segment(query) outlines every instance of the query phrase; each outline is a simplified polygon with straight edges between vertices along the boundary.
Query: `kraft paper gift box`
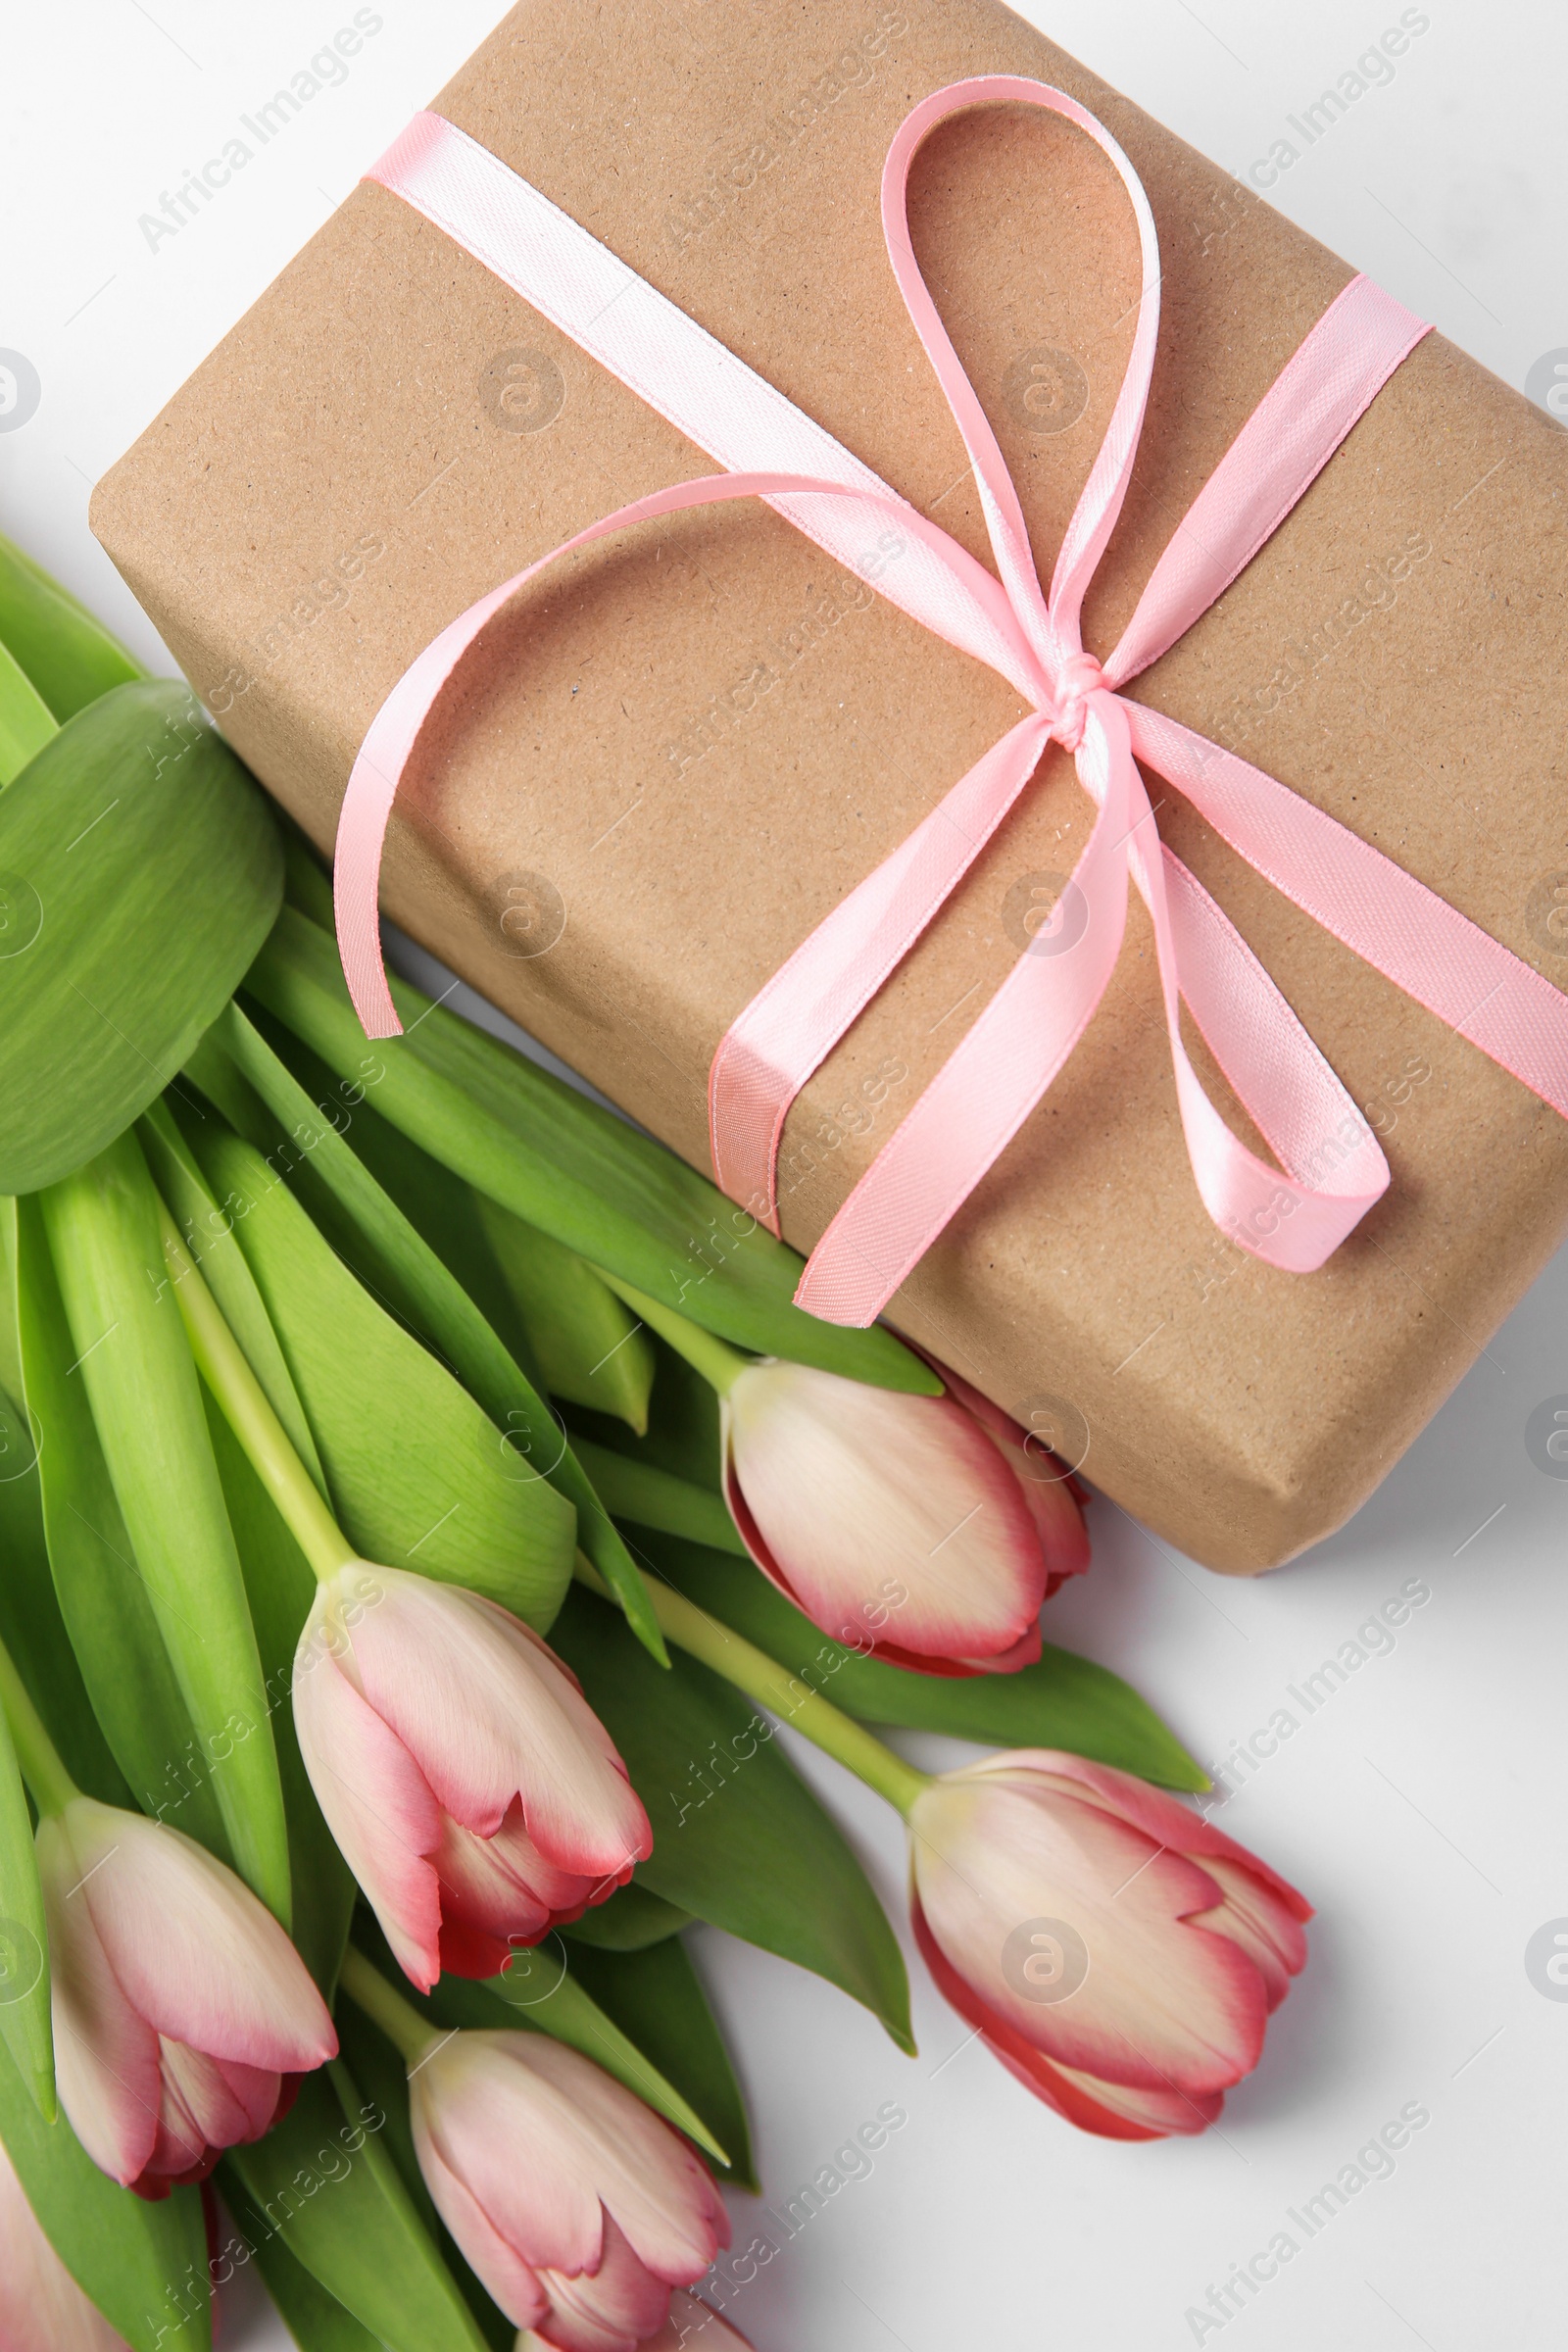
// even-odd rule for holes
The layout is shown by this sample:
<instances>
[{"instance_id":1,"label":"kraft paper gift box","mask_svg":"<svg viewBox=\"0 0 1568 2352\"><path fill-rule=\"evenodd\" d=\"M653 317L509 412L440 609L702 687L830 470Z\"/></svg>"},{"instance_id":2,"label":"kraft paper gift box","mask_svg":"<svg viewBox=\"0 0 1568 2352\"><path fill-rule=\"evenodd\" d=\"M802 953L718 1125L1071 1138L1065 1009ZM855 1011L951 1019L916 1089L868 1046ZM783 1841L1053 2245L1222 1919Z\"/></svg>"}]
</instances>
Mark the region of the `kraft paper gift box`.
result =
<instances>
[{"instance_id":1,"label":"kraft paper gift box","mask_svg":"<svg viewBox=\"0 0 1568 2352\"><path fill-rule=\"evenodd\" d=\"M425 733L391 826L381 898L393 918L649 1128L707 1169L706 1071L727 1024L810 929L1022 712L1012 689L875 595L876 545L856 578L763 506L677 514L566 561L494 622ZM1319 1273L1279 1273L1220 1236L1200 1206L1183 1145L1145 913L1135 900L1114 983L1066 1072L893 1303L892 1321L1064 1449L1108 1495L1202 1562L1242 1573L1278 1563L1342 1524L1419 1431L1560 1241L1568 1218L1568 1127L1554 1111L1286 902L1165 789L1157 823L1251 943L1385 1144L1392 1188ZM964 451L891 279L877 210L882 159L908 107L949 80L1002 71L1056 84L1089 106L1123 144L1150 194L1162 247L1162 333L1137 474L1085 614L1090 649L1112 645L1180 515L1349 270L993 0L733 1L523 0L433 105L544 192L986 562L990 558ZM357 745L390 686L436 631L486 590L604 513L712 463L396 195L362 183L98 487L92 524L232 743L325 851ZM1406 361L1263 552L1136 690L1338 816L1557 984L1568 978L1561 686L1568 660L1568 436L1436 335ZM1126 198L1101 153L1058 118L995 106L948 122L918 155L909 201L917 256L1012 470L1045 576L1107 421L1133 334L1139 253ZM806 1250L1019 953L1086 838L1091 805L1056 749L956 898L794 1106L779 1171L785 1236ZM1191 1049L1236 1131L1254 1140L1195 1038Z\"/></svg>"}]
</instances>

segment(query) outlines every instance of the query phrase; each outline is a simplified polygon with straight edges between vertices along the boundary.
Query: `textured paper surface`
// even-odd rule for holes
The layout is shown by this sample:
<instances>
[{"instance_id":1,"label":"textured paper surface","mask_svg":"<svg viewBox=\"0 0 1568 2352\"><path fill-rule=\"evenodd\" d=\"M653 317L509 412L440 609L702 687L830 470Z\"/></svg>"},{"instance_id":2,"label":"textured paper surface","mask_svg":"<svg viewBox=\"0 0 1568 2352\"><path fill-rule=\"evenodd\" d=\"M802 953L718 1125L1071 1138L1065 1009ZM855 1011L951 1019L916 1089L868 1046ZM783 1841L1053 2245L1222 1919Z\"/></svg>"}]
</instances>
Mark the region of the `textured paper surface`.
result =
<instances>
[{"instance_id":1,"label":"textured paper surface","mask_svg":"<svg viewBox=\"0 0 1568 2352\"><path fill-rule=\"evenodd\" d=\"M865 583L898 550L871 533L858 580L761 508L678 518L571 560L492 627L422 744L390 832L382 901L395 918L652 1129L706 1169L705 1071L727 1022L798 942L1020 711L1009 688L895 613ZM1070 1453L1110 1496L1200 1560L1242 1572L1277 1563L1343 1522L1435 1410L1568 1229L1568 1127L1527 1092L1278 898L1169 793L1158 823L1258 951L1384 1140L1392 1192L1319 1275L1276 1274L1214 1233L1188 1171L1141 906L1102 1010L1062 1079L895 1304L893 1320ZM1084 100L1124 143L1151 195L1162 246L1162 339L1138 475L1086 612L1086 643L1107 651L1179 516L1290 353L1349 270L992 0L550 6L523 0L435 105L547 193L986 561L963 452L891 283L876 208L882 156L907 106L945 81L984 71L1033 74ZM240 752L325 848L358 740L403 666L458 610L604 511L711 464L396 197L361 186L99 486L93 526ZM1568 440L1520 398L1436 336L1419 348L1242 581L1133 691L1244 753L1365 836L1557 983L1567 980L1568 808L1558 713L1568 642ZM1114 401L1132 327L1136 236L1113 173L1080 133L1035 112L988 109L945 125L916 162L910 211L922 267L1009 460L1045 574ZM780 1179L786 1236L806 1248L1003 975L1087 837L1089 806L1056 753L954 904L796 1105ZM678 1279L696 1279L724 1239L695 1234Z\"/></svg>"}]
</instances>

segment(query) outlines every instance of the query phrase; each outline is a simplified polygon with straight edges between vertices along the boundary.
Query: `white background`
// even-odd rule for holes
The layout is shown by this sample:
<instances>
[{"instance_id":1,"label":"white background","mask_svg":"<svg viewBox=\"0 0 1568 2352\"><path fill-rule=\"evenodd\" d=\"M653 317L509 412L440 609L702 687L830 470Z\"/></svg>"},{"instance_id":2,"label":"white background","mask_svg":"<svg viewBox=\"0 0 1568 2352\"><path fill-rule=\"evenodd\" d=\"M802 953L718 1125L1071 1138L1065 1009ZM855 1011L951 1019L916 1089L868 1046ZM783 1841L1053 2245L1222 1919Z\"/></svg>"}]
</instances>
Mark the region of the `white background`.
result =
<instances>
[{"instance_id":1,"label":"white background","mask_svg":"<svg viewBox=\"0 0 1568 2352\"><path fill-rule=\"evenodd\" d=\"M1300 1884L1320 1906L1308 1970L1275 2022L1263 2065L1204 2140L1127 2148L1080 2137L1013 2085L915 1974L919 2060L905 2060L858 2010L817 1981L706 1932L698 1949L753 2096L768 2199L785 2200L886 2100L908 2110L869 2179L850 2182L733 2308L761 2352L1173 2351L1196 2340L1187 2313L1409 2101L1431 2111L1390 2179L1373 2181L1223 2330L1226 2352L1412 2352L1561 2342L1566 2005L1527 1980L1526 1942L1568 1909L1563 1825L1566 1483L1542 1474L1523 1445L1531 1409L1568 1387L1568 1255L1494 1340L1452 1401L1349 1529L1291 1568L1251 1587L1219 1580L1169 1554L1104 1501L1094 1506L1096 1567L1082 1590L1053 1605L1049 1632L1134 1679L1205 1761L1219 1759L1412 1576L1433 1597L1220 1812L1222 1822ZM275 0L251 11L210 0L4 0L0 108L0 343L28 357L43 386L37 414L0 439L0 521L162 667L172 667L86 528L88 489L500 15L498 0L380 0L385 24L351 69L179 237L149 253L136 220L353 14L347 0ZM1516 385L1568 339L1563 200L1568 15L1547 0L1430 0L1431 26L1398 67L1284 177L1273 200ZM1238 174L1399 15L1392 0L1035 0L1022 12ZM903 1908L897 1826L872 1798L806 1756L867 1854L891 1909ZM275 2320L235 2311L230 2352L282 2345Z\"/></svg>"}]
</instances>

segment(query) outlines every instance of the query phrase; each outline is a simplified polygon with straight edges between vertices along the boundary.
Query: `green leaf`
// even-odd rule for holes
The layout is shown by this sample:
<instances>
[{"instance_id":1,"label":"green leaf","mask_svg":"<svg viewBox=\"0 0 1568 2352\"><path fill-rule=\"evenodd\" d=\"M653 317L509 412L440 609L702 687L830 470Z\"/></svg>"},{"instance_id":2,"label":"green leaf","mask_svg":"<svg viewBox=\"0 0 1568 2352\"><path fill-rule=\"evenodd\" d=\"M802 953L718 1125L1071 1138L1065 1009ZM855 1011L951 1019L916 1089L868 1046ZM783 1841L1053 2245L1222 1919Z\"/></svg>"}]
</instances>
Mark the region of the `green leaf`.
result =
<instances>
[{"instance_id":1,"label":"green leaf","mask_svg":"<svg viewBox=\"0 0 1568 2352\"><path fill-rule=\"evenodd\" d=\"M0 1087L7 1108L0 1144L0 1192L24 1193L57 1181L112 1142L169 1082L236 986L272 920L281 893L281 861L274 828L257 788L179 685L146 683L117 687L65 725L0 797L0 873L5 876L0 962Z\"/></svg>"},{"instance_id":2,"label":"green leaf","mask_svg":"<svg viewBox=\"0 0 1568 2352\"><path fill-rule=\"evenodd\" d=\"M63 722L115 686L145 676L140 664L81 604L11 541L0 534L0 640L15 658L58 721Z\"/></svg>"},{"instance_id":3,"label":"green leaf","mask_svg":"<svg viewBox=\"0 0 1568 2352\"><path fill-rule=\"evenodd\" d=\"M220 1048L286 1132L274 1155L280 1163L291 1143L298 1175L324 1191L361 1244L369 1246L377 1272L405 1315L503 1433L518 1432L527 1441L515 1450L537 1455L543 1476L574 1508L579 1541L623 1606L643 1642L663 1663L667 1654L640 1573L547 1405L461 1283L237 1006L229 1005L191 1065L199 1080L213 1051ZM346 1122L362 1123L365 1110L334 1104Z\"/></svg>"},{"instance_id":4,"label":"green leaf","mask_svg":"<svg viewBox=\"0 0 1568 2352\"><path fill-rule=\"evenodd\" d=\"M23 1676L48 1731L78 1786L105 1803L125 1805L131 1799L94 1714L61 1613L51 1572L43 1517L42 1485L33 1427L26 1409L21 1351L18 1201L0 1197L0 1636Z\"/></svg>"},{"instance_id":5,"label":"green leaf","mask_svg":"<svg viewBox=\"0 0 1568 2352\"><path fill-rule=\"evenodd\" d=\"M293 2111L262 2142L234 2149L226 2162L241 2179L258 2230L275 2233L298 2262L390 2352L481 2352L484 2344L451 2273L436 2250L381 2139L386 2111L374 2101L362 2099L346 2067L337 2063L305 2079Z\"/></svg>"},{"instance_id":6,"label":"green leaf","mask_svg":"<svg viewBox=\"0 0 1568 2352\"><path fill-rule=\"evenodd\" d=\"M36 2218L64 2265L134 2352L209 2352L211 2333L206 2241L199 2194L195 2188L175 2188L165 2201L147 2202L110 2180L86 2156L62 2112L51 2124L40 2116L8 2054L0 2048L0 2133Z\"/></svg>"},{"instance_id":7,"label":"green leaf","mask_svg":"<svg viewBox=\"0 0 1568 2352\"><path fill-rule=\"evenodd\" d=\"M512 1212L583 1257L739 1345L896 1389L935 1395L939 1385L927 1368L885 1329L854 1331L823 1323L792 1305L803 1261L672 1153L510 1049L395 979L391 984L408 1034L377 1046L388 1072L376 1095L380 1111L430 1153ZM294 908L285 906L246 985L341 1075L357 1066L366 1043L346 992L333 940Z\"/></svg>"},{"instance_id":8,"label":"green leaf","mask_svg":"<svg viewBox=\"0 0 1568 2352\"><path fill-rule=\"evenodd\" d=\"M646 1462L720 1497L722 1494L720 1412L715 1390L691 1363L660 1337L653 1335L656 1371L647 1435L639 1439L622 1424L607 1416L573 1407L565 1416L573 1431L632 1461Z\"/></svg>"},{"instance_id":9,"label":"green leaf","mask_svg":"<svg viewBox=\"0 0 1568 2352\"><path fill-rule=\"evenodd\" d=\"M0 1706L0 2035L42 2119L52 2122L56 2111L48 1961L48 1936L34 1847L31 1814L4 1709Z\"/></svg>"},{"instance_id":10,"label":"green leaf","mask_svg":"<svg viewBox=\"0 0 1568 2352\"><path fill-rule=\"evenodd\" d=\"M148 1581L126 1529L94 1423L51 1260L37 1199L19 1201L22 1346L28 1410L44 1441L39 1456L43 1523L54 1591L90 1706L134 1803L156 1818L167 1819L228 1860L230 1851L207 1765L198 1754L194 1726L162 1637ZM67 1736L62 1749L75 1778L109 1802L116 1793L81 1772L82 1742ZM59 1725L60 1690L32 1679L50 1730ZM40 1600L36 1621L45 1639L18 1658L24 1666L46 1653L48 1619Z\"/></svg>"},{"instance_id":11,"label":"green leaf","mask_svg":"<svg viewBox=\"0 0 1568 2352\"><path fill-rule=\"evenodd\" d=\"M994 1746L1061 1748L1127 1771L1157 1785L1194 1792L1207 1788L1208 1778L1145 1700L1108 1669L1067 1650L1045 1644L1040 1662L1015 1673L955 1677L928 1675L859 1655L830 1639L752 1567L678 1540L650 1534L644 1546L650 1564L674 1588L792 1671L810 1668L810 1687L859 1720L939 1732Z\"/></svg>"},{"instance_id":12,"label":"green leaf","mask_svg":"<svg viewBox=\"0 0 1568 2352\"><path fill-rule=\"evenodd\" d=\"M553 1643L578 1674L590 1702L610 1730L654 1825L654 1852L636 1871L641 1883L697 1917L816 1972L873 2010L902 2048L911 2049L906 1975L897 1941L869 1882L841 1833L787 1761L766 1721L720 1677L677 1650L667 1677L655 1669L609 1607L579 1588L573 1591L552 1633Z\"/></svg>"},{"instance_id":13,"label":"green leaf","mask_svg":"<svg viewBox=\"0 0 1568 2352\"><path fill-rule=\"evenodd\" d=\"M659 1530L747 1558L746 1546L721 1496L648 1463L578 1437L575 1448L605 1506L615 1516L652 1530Z\"/></svg>"},{"instance_id":14,"label":"green leaf","mask_svg":"<svg viewBox=\"0 0 1568 2352\"><path fill-rule=\"evenodd\" d=\"M289 1439L324 1497L325 1479L308 1420L256 1283L233 1234L232 1219L220 1208L164 1102L157 1102L139 1123L138 1131L153 1176L183 1235L193 1263L199 1268Z\"/></svg>"},{"instance_id":15,"label":"green leaf","mask_svg":"<svg viewBox=\"0 0 1568 2352\"><path fill-rule=\"evenodd\" d=\"M8 785L56 733L58 723L7 648L0 641L0 787Z\"/></svg>"},{"instance_id":16,"label":"green leaf","mask_svg":"<svg viewBox=\"0 0 1568 2352\"><path fill-rule=\"evenodd\" d=\"M640 1950L672 1936L690 1924L691 1915L633 1881L620 1887L603 1903L591 1907L562 1932L569 1940L614 1951Z\"/></svg>"},{"instance_id":17,"label":"green leaf","mask_svg":"<svg viewBox=\"0 0 1568 2352\"><path fill-rule=\"evenodd\" d=\"M559 1243L479 1193L474 1195L480 1223L501 1267L506 1288L520 1316L550 1393L619 1417L638 1435L646 1433L655 1360L650 1336L592 1266Z\"/></svg>"},{"instance_id":18,"label":"green leaf","mask_svg":"<svg viewBox=\"0 0 1568 2352\"><path fill-rule=\"evenodd\" d=\"M240 1564L210 1440L200 1384L173 1292L164 1276L158 1197L135 1135L126 1134L81 1170L44 1193L41 1209L77 1361L67 1378L81 1377L134 1557L152 1598L158 1629L191 1718L236 1868L285 1926L291 1916L287 1831L264 1681Z\"/></svg>"},{"instance_id":19,"label":"green leaf","mask_svg":"<svg viewBox=\"0 0 1568 2352\"><path fill-rule=\"evenodd\" d=\"M642 1950L626 1952L598 1949L573 1954L572 1973L608 2016L687 2099L731 2156L729 2180L759 2194L745 2102L728 2052L684 1940L674 1936Z\"/></svg>"},{"instance_id":20,"label":"green leaf","mask_svg":"<svg viewBox=\"0 0 1568 2352\"><path fill-rule=\"evenodd\" d=\"M289 2251L280 2235L270 2233L232 2166L225 2164L219 2175L224 2197L237 2227L220 2245L215 2260L215 2280L220 2287L253 2260L289 2332L301 2352L382 2352L381 2343L318 2282Z\"/></svg>"},{"instance_id":21,"label":"green leaf","mask_svg":"<svg viewBox=\"0 0 1568 2352\"><path fill-rule=\"evenodd\" d=\"M340 1523L363 1556L390 1567L406 1568L483 1592L544 1631L550 1624L570 1576L577 1515L562 1495L532 1469L449 1372L371 1297L330 1248L280 1178L254 1148L211 1119L199 1131L183 1130L208 1182L235 1222L236 1232L309 1417Z\"/></svg>"},{"instance_id":22,"label":"green leaf","mask_svg":"<svg viewBox=\"0 0 1568 2352\"><path fill-rule=\"evenodd\" d=\"M300 1750L291 1706L295 1652L317 1591L316 1577L213 1397L206 1399L210 1435L240 1557L265 1679L287 1822L293 1900L291 1931L296 1945L328 2002L334 1990L356 1897L355 1884L320 1812Z\"/></svg>"}]
</instances>

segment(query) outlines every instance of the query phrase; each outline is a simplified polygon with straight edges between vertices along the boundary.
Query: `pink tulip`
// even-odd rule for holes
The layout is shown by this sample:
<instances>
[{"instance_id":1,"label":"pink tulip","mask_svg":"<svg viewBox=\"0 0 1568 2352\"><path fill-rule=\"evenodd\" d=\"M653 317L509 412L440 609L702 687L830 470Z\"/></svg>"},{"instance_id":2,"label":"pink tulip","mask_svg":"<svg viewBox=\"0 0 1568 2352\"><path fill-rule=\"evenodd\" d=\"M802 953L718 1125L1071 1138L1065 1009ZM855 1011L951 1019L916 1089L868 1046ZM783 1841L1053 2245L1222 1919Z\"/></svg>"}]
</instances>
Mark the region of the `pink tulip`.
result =
<instances>
[{"instance_id":1,"label":"pink tulip","mask_svg":"<svg viewBox=\"0 0 1568 2352\"><path fill-rule=\"evenodd\" d=\"M567 1667L518 1619L470 1592L405 1573L355 1562L321 1585L295 1656L294 1716L304 1759L323 1814L408 1977L426 1992L445 1968L471 1978L498 1974L511 1953L607 1898L652 1848L652 1829L615 1749Z\"/></svg>"},{"instance_id":2,"label":"pink tulip","mask_svg":"<svg viewBox=\"0 0 1568 2352\"><path fill-rule=\"evenodd\" d=\"M1219 2115L1224 2093L1258 2063L1267 2019L1304 1963L1307 1903L1277 1874L1180 1803L1131 1776L1059 1751L1005 1752L930 1782L910 1809L915 1935L940 1988L1016 2077L1069 2121L1108 2138L1139 2139L1200 2132Z\"/></svg>"},{"instance_id":3,"label":"pink tulip","mask_svg":"<svg viewBox=\"0 0 1568 2352\"><path fill-rule=\"evenodd\" d=\"M81 2290L60 2260L37 2222L4 2148L0 2143L0 2344L6 2352L127 2352L124 2342Z\"/></svg>"},{"instance_id":4,"label":"pink tulip","mask_svg":"<svg viewBox=\"0 0 1568 2352\"><path fill-rule=\"evenodd\" d=\"M834 1639L901 1666L947 1675L1014 1671L1040 1657L1039 1608L1063 1580L1088 1566L1088 1543L1072 1481L1026 1452L1024 1432L974 1391L945 1372L949 1394L937 1398L896 1393L784 1361L765 1359L742 1369L730 1386L722 1407L726 1500L750 1554L780 1592Z\"/></svg>"},{"instance_id":5,"label":"pink tulip","mask_svg":"<svg viewBox=\"0 0 1568 2352\"><path fill-rule=\"evenodd\" d=\"M632 2094L581 2054L540 2034L466 2030L438 2044L411 2073L411 2114L418 2161L431 2196L468 2264L507 2317L554 2352L636 2352L666 2326L672 2288L697 2281L728 2239L728 2220L713 2181L683 2141Z\"/></svg>"},{"instance_id":6,"label":"pink tulip","mask_svg":"<svg viewBox=\"0 0 1568 2352\"><path fill-rule=\"evenodd\" d=\"M78 1794L37 1828L37 1852L49 1929L58 2090L77 2137L100 2170L148 2198L164 2197L174 2183L205 2179L225 2147L261 2138L293 2097L293 2078L336 2055L337 2040L326 2007L285 1932L233 1873L194 1841L169 1827Z\"/></svg>"}]
</instances>

